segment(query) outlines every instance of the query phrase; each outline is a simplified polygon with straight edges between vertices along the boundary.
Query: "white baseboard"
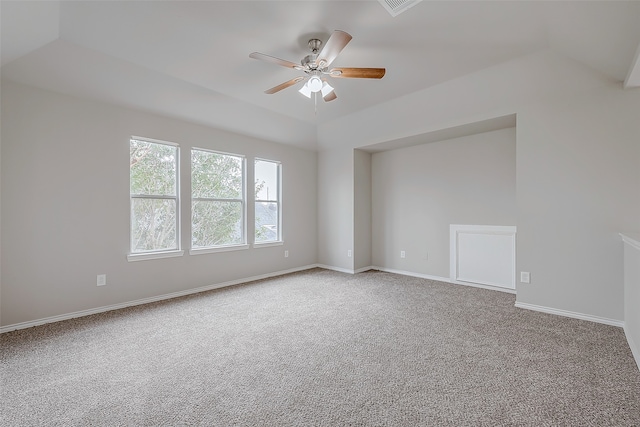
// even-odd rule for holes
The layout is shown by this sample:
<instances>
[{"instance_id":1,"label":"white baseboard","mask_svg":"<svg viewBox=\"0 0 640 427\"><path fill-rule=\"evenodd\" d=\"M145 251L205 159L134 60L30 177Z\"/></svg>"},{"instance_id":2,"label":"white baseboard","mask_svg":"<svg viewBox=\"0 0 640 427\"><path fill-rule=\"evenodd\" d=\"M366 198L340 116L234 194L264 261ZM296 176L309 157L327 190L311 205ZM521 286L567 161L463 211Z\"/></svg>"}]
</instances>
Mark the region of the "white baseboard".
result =
<instances>
[{"instance_id":1,"label":"white baseboard","mask_svg":"<svg viewBox=\"0 0 640 427\"><path fill-rule=\"evenodd\" d=\"M627 332L627 328L625 324L624 328L626 339L627 337L628 344L631 350L637 366L640 371L640 347L638 347L637 343L634 342L631 337L631 334Z\"/></svg>"},{"instance_id":2,"label":"white baseboard","mask_svg":"<svg viewBox=\"0 0 640 427\"><path fill-rule=\"evenodd\" d=\"M449 279L449 283L479 288L496 291L507 293L515 295L518 292L514 289L507 288L503 287L476 283L453 280Z\"/></svg>"},{"instance_id":3,"label":"white baseboard","mask_svg":"<svg viewBox=\"0 0 640 427\"><path fill-rule=\"evenodd\" d=\"M81 317L124 308L134 306L160 301L216 289L268 278L306 270L319 267L317 264L310 265L244 278L177 292L152 297L106 306L99 307L35 320L0 327L0 334L20 329Z\"/></svg>"},{"instance_id":4,"label":"white baseboard","mask_svg":"<svg viewBox=\"0 0 640 427\"><path fill-rule=\"evenodd\" d=\"M235 285L315 268L321 268L351 274L374 270L444 282L482 288L510 293L515 293L515 291L494 287L454 281L448 278L374 266L370 266L355 270L352 270L320 264L313 264L304 266L220 283L192 289L147 298L59 315L4 326L0 327L0 334L12 331L100 313L130 307L179 297ZM524 303L516 302L515 306L520 308L600 323L624 328L624 322L605 318ZM625 334L637 364L640 369L640 348L633 343L629 334Z\"/></svg>"},{"instance_id":5,"label":"white baseboard","mask_svg":"<svg viewBox=\"0 0 640 427\"><path fill-rule=\"evenodd\" d=\"M624 321L617 320L580 313L557 309L520 302L516 302L515 307L556 315L599 323L619 327L624 327Z\"/></svg>"},{"instance_id":6,"label":"white baseboard","mask_svg":"<svg viewBox=\"0 0 640 427\"><path fill-rule=\"evenodd\" d=\"M374 269L378 269L376 267L370 266L364 267L357 269L349 269L338 267L321 264L320 264L315 265L319 268L327 269L329 270L336 271L349 274L355 274L360 273Z\"/></svg>"},{"instance_id":7,"label":"white baseboard","mask_svg":"<svg viewBox=\"0 0 640 427\"><path fill-rule=\"evenodd\" d=\"M316 264L316 267L339 272L350 274L355 274L355 272L353 269L349 269L338 267L321 264Z\"/></svg>"},{"instance_id":8,"label":"white baseboard","mask_svg":"<svg viewBox=\"0 0 640 427\"><path fill-rule=\"evenodd\" d=\"M381 271L408 276L422 278L437 281L448 283L491 290L514 294L517 292L512 289L497 287L489 285L478 284L474 283L457 281L446 277L437 276L411 272L408 271L392 269L374 266L369 268Z\"/></svg>"},{"instance_id":9,"label":"white baseboard","mask_svg":"<svg viewBox=\"0 0 640 427\"><path fill-rule=\"evenodd\" d=\"M375 266L373 266L372 269L390 273L408 276L421 278L438 281L444 282L451 283L450 279L445 277L429 275L420 273L416 273L408 271L393 269Z\"/></svg>"}]
</instances>

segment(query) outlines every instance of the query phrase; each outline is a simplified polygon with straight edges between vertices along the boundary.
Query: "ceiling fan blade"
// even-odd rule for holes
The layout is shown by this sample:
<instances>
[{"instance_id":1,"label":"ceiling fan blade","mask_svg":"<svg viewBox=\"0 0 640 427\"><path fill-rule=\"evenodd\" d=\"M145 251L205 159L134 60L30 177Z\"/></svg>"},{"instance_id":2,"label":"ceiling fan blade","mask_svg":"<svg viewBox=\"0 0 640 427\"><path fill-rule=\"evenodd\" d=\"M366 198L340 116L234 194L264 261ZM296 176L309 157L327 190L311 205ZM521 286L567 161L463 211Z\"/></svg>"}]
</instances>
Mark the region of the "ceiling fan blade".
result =
<instances>
[{"instance_id":1,"label":"ceiling fan blade","mask_svg":"<svg viewBox=\"0 0 640 427\"><path fill-rule=\"evenodd\" d=\"M316 60L321 69L330 65L353 37L349 34L340 30L335 30L327 41Z\"/></svg>"},{"instance_id":2,"label":"ceiling fan blade","mask_svg":"<svg viewBox=\"0 0 640 427\"><path fill-rule=\"evenodd\" d=\"M381 79L385 75L386 69L384 68L333 68L330 72L331 77L346 78L362 78Z\"/></svg>"},{"instance_id":3,"label":"ceiling fan blade","mask_svg":"<svg viewBox=\"0 0 640 427\"><path fill-rule=\"evenodd\" d=\"M265 91L266 94L273 94L289 87L292 86L297 83L304 79L306 77L300 76L276 86L272 88Z\"/></svg>"},{"instance_id":4,"label":"ceiling fan blade","mask_svg":"<svg viewBox=\"0 0 640 427\"><path fill-rule=\"evenodd\" d=\"M337 97L336 93L335 95L335 90L334 90L330 92L330 93L323 97L323 98L325 102L329 102L336 99Z\"/></svg>"},{"instance_id":5,"label":"ceiling fan blade","mask_svg":"<svg viewBox=\"0 0 640 427\"><path fill-rule=\"evenodd\" d=\"M285 60L264 54L258 52L254 52L249 55L250 59L251 58L268 62L278 65L286 67L300 70L305 69L299 64L297 64L290 61Z\"/></svg>"}]
</instances>

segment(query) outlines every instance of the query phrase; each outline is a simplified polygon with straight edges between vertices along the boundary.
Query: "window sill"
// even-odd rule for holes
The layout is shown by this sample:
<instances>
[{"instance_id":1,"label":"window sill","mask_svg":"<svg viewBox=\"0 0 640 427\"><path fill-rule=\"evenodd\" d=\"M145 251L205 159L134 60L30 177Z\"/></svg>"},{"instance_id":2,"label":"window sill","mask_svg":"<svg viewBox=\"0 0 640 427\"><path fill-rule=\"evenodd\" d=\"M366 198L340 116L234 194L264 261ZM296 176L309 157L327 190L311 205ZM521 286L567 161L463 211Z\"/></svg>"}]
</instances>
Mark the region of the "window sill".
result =
<instances>
[{"instance_id":1,"label":"window sill","mask_svg":"<svg viewBox=\"0 0 640 427\"><path fill-rule=\"evenodd\" d=\"M147 253L142 253L128 254L126 259L130 262L149 260L154 259L158 259L175 257L179 257L184 255L184 250L176 250L172 251L159 252Z\"/></svg>"},{"instance_id":2,"label":"window sill","mask_svg":"<svg viewBox=\"0 0 640 427\"><path fill-rule=\"evenodd\" d=\"M255 248L259 248L275 246L281 246L285 243L282 241L271 241L267 242L257 242L253 244L254 249Z\"/></svg>"},{"instance_id":3,"label":"window sill","mask_svg":"<svg viewBox=\"0 0 640 427\"><path fill-rule=\"evenodd\" d=\"M223 246L219 247L215 247L199 248L189 250L190 255L197 255L213 253L221 252L234 251L245 250L249 248L249 244L241 244L243 245Z\"/></svg>"}]
</instances>

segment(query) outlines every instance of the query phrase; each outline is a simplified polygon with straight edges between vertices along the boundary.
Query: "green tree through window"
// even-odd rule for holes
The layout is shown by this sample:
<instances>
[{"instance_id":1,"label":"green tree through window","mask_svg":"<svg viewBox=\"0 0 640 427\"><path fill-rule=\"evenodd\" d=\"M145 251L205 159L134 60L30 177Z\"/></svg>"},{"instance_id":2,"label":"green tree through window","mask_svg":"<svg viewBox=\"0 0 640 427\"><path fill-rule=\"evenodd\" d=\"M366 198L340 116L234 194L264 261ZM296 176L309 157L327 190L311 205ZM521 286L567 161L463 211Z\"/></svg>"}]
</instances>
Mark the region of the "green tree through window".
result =
<instances>
[{"instance_id":1,"label":"green tree through window","mask_svg":"<svg viewBox=\"0 0 640 427\"><path fill-rule=\"evenodd\" d=\"M192 245L193 249L246 244L245 238L244 158L240 156L214 152L194 148L191 153L192 219Z\"/></svg>"},{"instance_id":2,"label":"green tree through window","mask_svg":"<svg viewBox=\"0 0 640 427\"><path fill-rule=\"evenodd\" d=\"M139 253L172 250L178 249L179 245L178 208L178 146L132 138L130 142L130 189L131 211L131 253Z\"/></svg>"}]
</instances>

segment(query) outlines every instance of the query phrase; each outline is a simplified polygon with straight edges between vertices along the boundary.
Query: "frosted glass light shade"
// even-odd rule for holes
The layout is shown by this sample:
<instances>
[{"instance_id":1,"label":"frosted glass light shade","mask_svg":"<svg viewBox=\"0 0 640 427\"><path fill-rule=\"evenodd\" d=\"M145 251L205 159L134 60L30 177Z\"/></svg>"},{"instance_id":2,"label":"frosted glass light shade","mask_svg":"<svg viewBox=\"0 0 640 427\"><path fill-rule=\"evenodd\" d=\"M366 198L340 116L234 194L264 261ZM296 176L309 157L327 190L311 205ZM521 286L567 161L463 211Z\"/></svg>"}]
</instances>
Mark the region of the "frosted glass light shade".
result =
<instances>
[{"instance_id":1,"label":"frosted glass light shade","mask_svg":"<svg viewBox=\"0 0 640 427\"><path fill-rule=\"evenodd\" d=\"M306 82L299 90L299 92L308 98L311 98L311 91L308 86Z\"/></svg>"},{"instance_id":2,"label":"frosted glass light shade","mask_svg":"<svg viewBox=\"0 0 640 427\"><path fill-rule=\"evenodd\" d=\"M321 90L323 85L322 86L322 82L320 78L316 76L312 76L307 83L307 85L310 91L315 93Z\"/></svg>"},{"instance_id":3,"label":"frosted glass light shade","mask_svg":"<svg viewBox=\"0 0 640 427\"><path fill-rule=\"evenodd\" d=\"M323 83L321 91L323 97L327 95L333 91L334 89L333 87L326 82L323 82Z\"/></svg>"}]
</instances>

